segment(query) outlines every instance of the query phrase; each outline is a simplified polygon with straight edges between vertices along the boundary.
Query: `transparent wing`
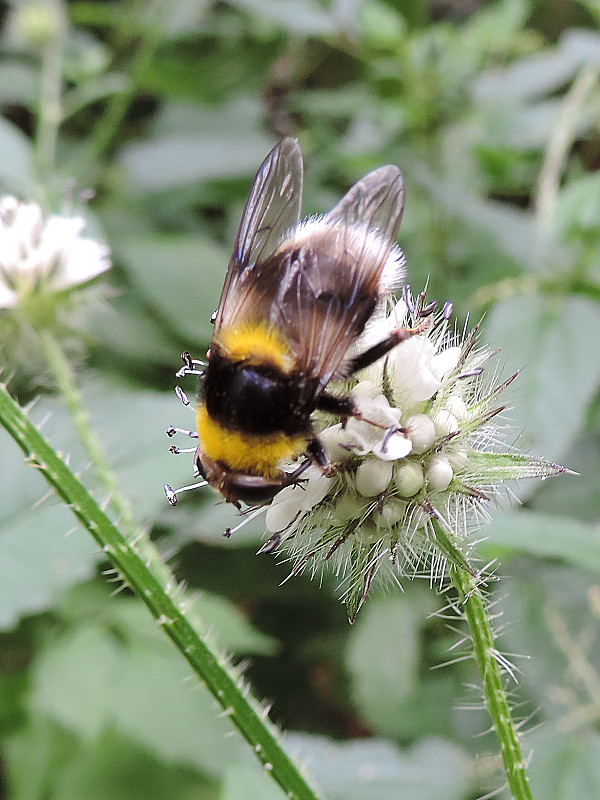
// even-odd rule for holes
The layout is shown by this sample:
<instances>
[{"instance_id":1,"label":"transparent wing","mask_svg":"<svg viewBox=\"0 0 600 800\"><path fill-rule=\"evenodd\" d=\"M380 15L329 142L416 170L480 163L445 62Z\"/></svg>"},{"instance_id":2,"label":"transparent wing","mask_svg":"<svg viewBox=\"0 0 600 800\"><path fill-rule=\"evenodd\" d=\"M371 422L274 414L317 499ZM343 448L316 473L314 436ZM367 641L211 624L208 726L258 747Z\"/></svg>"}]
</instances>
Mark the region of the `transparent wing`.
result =
<instances>
[{"instance_id":1,"label":"transparent wing","mask_svg":"<svg viewBox=\"0 0 600 800\"><path fill-rule=\"evenodd\" d=\"M313 392L317 395L337 373L343 372L343 362L349 348L360 334L382 296L392 283L401 280L403 259L399 250L394 248L404 206L404 185L401 171L396 166L386 166L374 171L355 184L335 207L317 224L305 243L295 242L293 259L287 268L276 306L281 325L291 343L299 365L311 383Z\"/></svg>"},{"instance_id":2,"label":"transparent wing","mask_svg":"<svg viewBox=\"0 0 600 800\"><path fill-rule=\"evenodd\" d=\"M277 292L282 264L269 259L285 232L295 227L299 221L302 196L303 166L301 154L297 141L291 138L284 138L267 156L258 171L246 202L227 272L215 320L215 334L221 326L264 317Z\"/></svg>"}]
</instances>

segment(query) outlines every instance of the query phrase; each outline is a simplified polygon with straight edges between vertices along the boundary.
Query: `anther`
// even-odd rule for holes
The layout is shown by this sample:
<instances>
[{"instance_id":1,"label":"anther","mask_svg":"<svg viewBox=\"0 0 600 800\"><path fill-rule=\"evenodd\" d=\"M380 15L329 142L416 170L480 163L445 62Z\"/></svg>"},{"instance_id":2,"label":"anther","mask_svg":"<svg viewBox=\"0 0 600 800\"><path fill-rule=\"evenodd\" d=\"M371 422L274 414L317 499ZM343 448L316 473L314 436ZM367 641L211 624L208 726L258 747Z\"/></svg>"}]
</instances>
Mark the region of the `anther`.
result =
<instances>
[{"instance_id":1,"label":"anther","mask_svg":"<svg viewBox=\"0 0 600 800\"><path fill-rule=\"evenodd\" d=\"M175 386L175 394L185 406L189 406L190 404L189 398L187 397L186 393L182 390L180 386Z\"/></svg>"},{"instance_id":2,"label":"anther","mask_svg":"<svg viewBox=\"0 0 600 800\"><path fill-rule=\"evenodd\" d=\"M424 318L430 316L434 312L438 305L437 301L434 300L425 305L418 311L419 317Z\"/></svg>"},{"instance_id":3,"label":"anther","mask_svg":"<svg viewBox=\"0 0 600 800\"><path fill-rule=\"evenodd\" d=\"M484 370L483 367L478 367L471 370L461 373L458 377L460 380L478 376L482 374Z\"/></svg>"},{"instance_id":4,"label":"anther","mask_svg":"<svg viewBox=\"0 0 600 800\"><path fill-rule=\"evenodd\" d=\"M452 314L453 310L453 304L451 301L447 301L444 305L442 309L443 318L446 320L449 320Z\"/></svg>"},{"instance_id":5,"label":"anther","mask_svg":"<svg viewBox=\"0 0 600 800\"><path fill-rule=\"evenodd\" d=\"M178 428L180 427L170 426L166 431L166 435L170 438L179 433L187 436L190 438L198 439L198 433L194 431Z\"/></svg>"},{"instance_id":6,"label":"anther","mask_svg":"<svg viewBox=\"0 0 600 800\"><path fill-rule=\"evenodd\" d=\"M204 487L209 483L205 480L173 490L171 486L167 485L164 485L165 494L169 503L173 506L177 505L178 495L184 492L193 490Z\"/></svg>"}]
</instances>

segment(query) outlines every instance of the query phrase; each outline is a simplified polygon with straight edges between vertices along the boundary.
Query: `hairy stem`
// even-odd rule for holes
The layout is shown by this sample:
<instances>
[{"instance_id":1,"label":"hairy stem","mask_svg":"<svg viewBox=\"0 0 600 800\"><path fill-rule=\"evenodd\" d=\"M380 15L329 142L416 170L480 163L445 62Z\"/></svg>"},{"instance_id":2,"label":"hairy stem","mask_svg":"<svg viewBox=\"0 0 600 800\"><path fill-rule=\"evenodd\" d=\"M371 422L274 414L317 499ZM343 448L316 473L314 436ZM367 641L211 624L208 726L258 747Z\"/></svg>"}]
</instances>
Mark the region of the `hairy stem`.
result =
<instances>
[{"instance_id":1,"label":"hairy stem","mask_svg":"<svg viewBox=\"0 0 600 800\"><path fill-rule=\"evenodd\" d=\"M191 621L180 589L173 580L165 584L162 574L157 574L154 563L149 563L140 549L140 541L130 542L112 522L9 395L4 385L0 385L0 421L25 454L29 463L41 473L97 542L107 557L151 613L242 734L264 766L292 800L317 800L317 796L281 746L277 731L257 702L246 690L238 674L229 666L226 658L213 650Z\"/></svg>"},{"instance_id":2,"label":"hairy stem","mask_svg":"<svg viewBox=\"0 0 600 800\"><path fill-rule=\"evenodd\" d=\"M452 581L458 592L463 612L468 624L473 644L474 654L482 679L486 705L496 731L508 784L514 800L533 800L528 781L516 727L512 717L502 678L502 671L498 657L498 652L494 646L494 639L488 609L477 578L459 566L451 565L450 572Z\"/></svg>"}]
</instances>

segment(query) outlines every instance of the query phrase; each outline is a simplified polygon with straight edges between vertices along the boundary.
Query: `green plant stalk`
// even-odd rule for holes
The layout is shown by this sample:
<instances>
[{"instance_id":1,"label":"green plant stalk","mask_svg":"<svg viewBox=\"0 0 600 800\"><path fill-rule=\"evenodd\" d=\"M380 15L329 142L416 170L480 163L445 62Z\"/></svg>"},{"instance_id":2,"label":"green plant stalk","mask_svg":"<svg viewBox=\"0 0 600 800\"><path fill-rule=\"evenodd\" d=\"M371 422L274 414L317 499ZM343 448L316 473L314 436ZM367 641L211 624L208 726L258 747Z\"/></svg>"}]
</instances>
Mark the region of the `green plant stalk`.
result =
<instances>
[{"instance_id":1,"label":"green plant stalk","mask_svg":"<svg viewBox=\"0 0 600 800\"><path fill-rule=\"evenodd\" d=\"M138 44L130 61L127 71L129 75L129 84L126 90L115 94L110 98L104 111L98 120L89 137L84 158L87 165L96 165L111 145L116 134L126 114L130 104L141 84L144 76L150 65L161 39L162 34L172 6L171 2L154 3L154 20L151 13L147 13L148 24L145 35ZM131 13L135 13L137 4L132 4Z\"/></svg>"},{"instance_id":2,"label":"green plant stalk","mask_svg":"<svg viewBox=\"0 0 600 800\"><path fill-rule=\"evenodd\" d=\"M201 679L250 745L261 762L291 800L317 800L317 796L280 744L277 731L257 702L245 690L242 680L229 665L225 656L217 654L198 633L190 621L182 600L175 598L179 590L175 583L165 586L146 563L136 543L129 542L121 533L26 416L4 386L0 384L0 421L25 454L28 462L40 472L81 523L91 534L122 577L147 607L194 671Z\"/></svg>"},{"instance_id":3,"label":"green plant stalk","mask_svg":"<svg viewBox=\"0 0 600 800\"><path fill-rule=\"evenodd\" d=\"M67 29L65 10L61 2L55 2L48 9L54 16L55 30L42 48L40 79L40 93L36 134L36 161L41 180L47 180L52 177L55 167L58 134L61 118L62 66L63 52Z\"/></svg>"},{"instance_id":4,"label":"green plant stalk","mask_svg":"<svg viewBox=\"0 0 600 800\"><path fill-rule=\"evenodd\" d=\"M122 494L116 477L107 461L99 438L89 424L89 415L83 404L80 393L77 388L71 366L58 342L47 329L39 333L42 348L56 385L72 417L77 434L89 457L97 477L108 498L107 504L118 516L119 527L130 542L135 544L138 554L143 557L148 566L165 586L174 584L174 579L171 572L150 540L136 522L131 505Z\"/></svg>"},{"instance_id":5,"label":"green plant stalk","mask_svg":"<svg viewBox=\"0 0 600 800\"><path fill-rule=\"evenodd\" d=\"M469 626L475 658L482 678L485 701L499 741L500 749L508 784L514 800L533 800L525 770L523 758L516 728L511 713L506 693L504 689L501 670L497 657L491 623L484 597L481 591L478 578L460 566L452 565L450 571L452 581L458 592L463 612Z\"/></svg>"}]
</instances>

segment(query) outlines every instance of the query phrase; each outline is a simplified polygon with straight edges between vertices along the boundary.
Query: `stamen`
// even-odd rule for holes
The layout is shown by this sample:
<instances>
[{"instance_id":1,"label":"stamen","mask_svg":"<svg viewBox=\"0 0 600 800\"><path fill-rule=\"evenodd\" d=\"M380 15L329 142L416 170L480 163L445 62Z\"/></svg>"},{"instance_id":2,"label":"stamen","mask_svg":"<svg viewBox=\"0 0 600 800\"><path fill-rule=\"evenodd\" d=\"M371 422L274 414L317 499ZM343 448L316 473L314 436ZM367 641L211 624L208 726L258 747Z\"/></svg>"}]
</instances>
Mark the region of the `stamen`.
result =
<instances>
[{"instance_id":1,"label":"stamen","mask_svg":"<svg viewBox=\"0 0 600 800\"><path fill-rule=\"evenodd\" d=\"M175 392L176 396L180 399L184 406L190 406L190 401L186 394L180 386L175 386Z\"/></svg>"},{"instance_id":2,"label":"stamen","mask_svg":"<svg viewBox=\"0 0 600 800\"><path fill-rule=\"evenodd\" d=\"M258 508L254 509L249 513L250 509L244 512L243 513L244 519L233 528L227 528L223 535L228 538L242 528L261 514L265 512L268 506L259 506Z\"/></svg>"},{"instance_id":3,"label":"stamen","mask_svg":"<svg viewBox=\"0 0 600 800\"><path fill-rule=\"evenodd\" d=\"M402 298L406 304L409 311L412 316L415 312L415 305L413 297L409 285L402 286Z\"/></svg>"},{"instance_id":4,"label":"stamen","mask_svg":"<svg viewBox=\"0 0 600 800\"><path fill-rule=\"evenodd\" d=\"M418 313L419 317L424 318L430 316L436 309L438 304L436 300L434 300L425 305L421 308Z\"/></svg>"},{"instance_id":5,"label":"stamen","mask_svg":"<svg viewBox=\"0 0 600 800\"><path fill-rule=\"evenodd\" d=\"M188 351L185 351L180 355L185 365L176 373L176 377L180 378L189 375L196 375L202 377L205 372L206 363L198 359L193 359Z\"/></svg>"},{"instance_id":6,"label":"stamen","mask_svg":"<svg viewBox=\"0 0 600 800\"><path fill-rule=\"evenodd\" d=\"M202 488L209 483L205 480L173 490L171 486L168 485L164 485L165 494L169 503L173 506L177 506L178 495L184 492L197 489L198 488Z\"/></svg>"},{"instance_id":7,"label":"stamen","mask_svg":"<svg viewBox=\"0 0 600 800\"><path fill-rule=\"evenodd\" d=\"M182 434L194 439L198 439L198 433L194 431L184 429L174 426L170 426L166 431L166 435L170 438L177 434Z\"/></svg>"},{"instance_id":8,"label":"stamen","mask_svg":"<svg viewBox=\"0 0 600 800\"><path fill-rule=\"evenodd\" d=\"M459 380L461 380L469 378L478 376L482 374L484 370L483 367L478 367L471 370L466 371L457 376Z\"/></svg>"},{"instance_id":9,"label":"stamen","mask_svg":"<svg viewBox=\"0 0 600 800\"><path fill-rule=\"evenodd\" d=\"M442 311L443 316L445 320L449 320L453 312L453 304L451 301L447 301L443 306Z\"/></svg>"}]
</instances>

